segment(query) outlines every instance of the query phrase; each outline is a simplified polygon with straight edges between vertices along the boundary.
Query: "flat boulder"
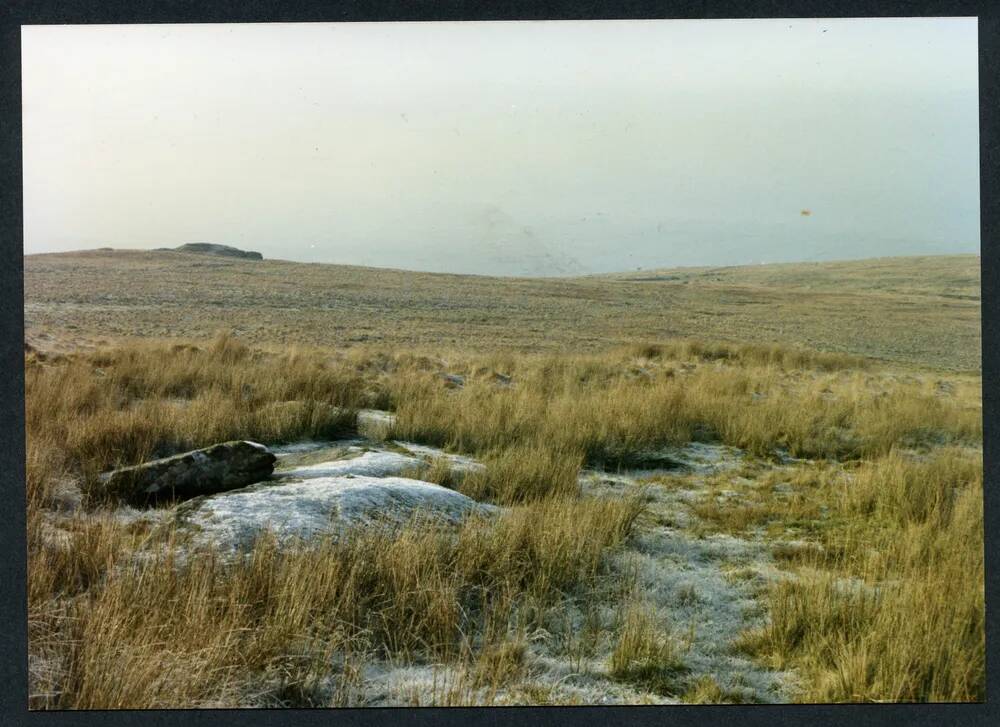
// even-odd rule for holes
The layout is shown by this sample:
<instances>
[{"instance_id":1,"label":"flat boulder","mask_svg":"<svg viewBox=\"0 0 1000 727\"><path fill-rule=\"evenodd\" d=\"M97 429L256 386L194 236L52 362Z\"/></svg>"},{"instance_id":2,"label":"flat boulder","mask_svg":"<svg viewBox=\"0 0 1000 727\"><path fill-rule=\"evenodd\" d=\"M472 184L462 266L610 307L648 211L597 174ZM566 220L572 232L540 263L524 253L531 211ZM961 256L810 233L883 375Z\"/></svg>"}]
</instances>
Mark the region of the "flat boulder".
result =
<instances>
[{"instance_id":1,"label":"flat boulder","mask_svg":"<svg viewBox=\"0 0 1000 727\"><path fill-rule=\"evenodd\" d=\"M148 506L158 502L180 500L237 489L264 480L272 474L276 457L265 446L249 441L230 441L102 474L100 478L102 493L134 506Z\"/></svg>"},{"instance_id":2,"label":"flat boulder","mask_svg":"<svg viewBox=\"0 0 1000 727\"><path fill-rule=\"evenodd\" d=\"M340 459L323 461L294 467L283 467L275 473L275 477L284 478L312 479L324 477L353 476L382 477L397 476L426 469L429 465L426 461L418 457L390 451L364 451L359 448L349 448L347 452L348 456Z\"/></svg>"},{"instance_id":3,"label":"flat boulder","mask_svg":"<svg viewBox=\"0 0 1000 727\"><path fill-rule=\"evenodd\" d=\"M267 530L282 542L294 541L305 542L318 537L329 536L338 537L355 528L394 528L416 521L428 526L455 526L472 514L490 515L499 511L495 506L479 503L457 492L432 483L401 477L343 476L324 476L283 484L272 482L261 483L236 491L208 496L180 504L175 512L178 525L192 532L198 541L237 551L247 551L258 537Z\"/></svg>"}]
</instances>

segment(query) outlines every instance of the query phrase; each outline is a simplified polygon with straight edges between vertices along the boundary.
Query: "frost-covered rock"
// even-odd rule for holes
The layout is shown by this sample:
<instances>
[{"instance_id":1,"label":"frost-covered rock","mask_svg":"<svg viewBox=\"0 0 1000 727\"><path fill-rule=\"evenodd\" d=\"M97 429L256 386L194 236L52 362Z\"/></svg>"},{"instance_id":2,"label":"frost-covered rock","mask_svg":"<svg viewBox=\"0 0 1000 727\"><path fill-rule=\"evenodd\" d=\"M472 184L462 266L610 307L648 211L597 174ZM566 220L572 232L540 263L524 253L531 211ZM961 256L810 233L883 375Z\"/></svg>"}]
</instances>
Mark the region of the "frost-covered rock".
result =
<instances>
[{"instance_id":1,"label":"frost-covered rock","mask_svg":"<svg viewBox=\"0 0 1000 727\"><path fill-rule=\"evenodd\" d=\"M395 452L381 451L364 451L353 457L321 462L277 471L274 476L282 478L310 478L351 476L386 477L399 475L426 468L427 464L423 459Z\"/></svg>"},{"instance_id":2,"label":"frost-covered rock","mask_svg":"<svg viewBox=\"0 0 1000 727\"><path fill-rule=\"evenodd\" d=\"M133 505L144 506L163 500L182 500L239 488L261 481L271 475L276 457L263 445L248 441L230 441L102 474L100 480L104 494Z\"/></svg>"},{"instance_id":3,"label":"frost-covered rock","mask_svg":"<svg viewBox=\"0 0 1000 727\"><path fill-rule=\"evenodd\" d=\"M283 459L309 454L322 450L329 449L336 447L342 443L346 447L359 445L365 442L361 439L349 439L334 443L324 440L307 440L285 444L269 445L269 449L274 453L280 462Z\"/></svg>"},{"instance_id":4,"label":"frost-covered rock","mask_svg":"<svg viewBox=\"0 0 1000 727\"><path fill-rule=\"evenodd\" d=\"M259 534L268 528L280 540L306 540L327 535L339 535L354 527L398 526L417 517L427 518L430 523L454 525L473 513L494 513L498 508L477 502L457 492L431 483L399 477L329 476L282 484L262 483L237 491L210 496L181 505L177 513L179 523L194 530L199 539L236 549L247 549Z\"/></svg>"}]
</instances>

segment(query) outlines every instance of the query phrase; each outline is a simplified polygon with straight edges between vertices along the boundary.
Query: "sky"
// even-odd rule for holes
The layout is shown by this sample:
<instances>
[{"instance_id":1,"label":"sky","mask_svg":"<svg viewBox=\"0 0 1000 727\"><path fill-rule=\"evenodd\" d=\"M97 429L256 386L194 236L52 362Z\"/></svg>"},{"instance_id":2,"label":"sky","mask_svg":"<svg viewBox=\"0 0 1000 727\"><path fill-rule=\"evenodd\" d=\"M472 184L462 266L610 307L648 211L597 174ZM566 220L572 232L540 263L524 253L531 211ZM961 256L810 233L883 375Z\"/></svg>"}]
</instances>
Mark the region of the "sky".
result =
<instances>
[{"instance_id":1,"label":"sky","mask_svg":"<svg viewBox=\"0 0 1000 727\"><path fill-rule=\"evenodd\" d=\"M723 265L979 252L979 195L977 27L975 18L749 20L27 26L22 28L24 248L26 254L102 247L153 248L208 241L259 251L267 258L493 275L568 275L692 265Z\"/></svg>"}]
</instances>

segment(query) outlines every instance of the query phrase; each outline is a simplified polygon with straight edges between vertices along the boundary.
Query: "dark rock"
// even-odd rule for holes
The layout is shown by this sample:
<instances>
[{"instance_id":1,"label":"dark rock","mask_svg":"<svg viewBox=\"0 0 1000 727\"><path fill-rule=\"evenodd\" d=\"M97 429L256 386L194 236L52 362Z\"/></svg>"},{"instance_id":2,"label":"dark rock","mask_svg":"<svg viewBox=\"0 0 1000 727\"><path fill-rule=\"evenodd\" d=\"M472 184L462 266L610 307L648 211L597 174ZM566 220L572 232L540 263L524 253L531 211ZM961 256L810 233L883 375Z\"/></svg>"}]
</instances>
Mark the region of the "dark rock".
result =
<instances>
[{"instance_id":1,"label":"dark rock","mask_svg":"<svg viewBox=\"0 0 1000 727\"><path fill-rule=\"evenodd\" d=\"M254 260L262 260L263 257L261 253L253 251L245 251L240 249L225 245L209 243L189 243L177 247L176 251L220 256Z\"/></svg>"},{"instance_id":2,"label":"dark rock","mask_svg":"<svg viewBox=\"0 0 1000 727\"><path fill-rule=\"evenodd\" d=\"M268 478L273 471L276 458L265 446L248 441L232 441L101 474L102 494L138 506L144 506L167 500L183 500L202 495L213 494L243 487Z\"/></svg>"}]
</instances>

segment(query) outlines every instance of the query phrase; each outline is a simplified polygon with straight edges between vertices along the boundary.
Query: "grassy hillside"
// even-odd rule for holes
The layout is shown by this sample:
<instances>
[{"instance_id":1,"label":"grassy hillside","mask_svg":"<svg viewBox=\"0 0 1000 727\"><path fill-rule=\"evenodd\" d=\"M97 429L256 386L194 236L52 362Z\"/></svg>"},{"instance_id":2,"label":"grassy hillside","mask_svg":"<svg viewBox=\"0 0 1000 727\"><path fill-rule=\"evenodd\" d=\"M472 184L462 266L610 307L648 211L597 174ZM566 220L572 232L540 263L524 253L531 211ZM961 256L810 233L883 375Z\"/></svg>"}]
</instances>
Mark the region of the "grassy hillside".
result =
<instances>
[{"instance_id":1,"label":"grassy hillside","mask_svg":"<svg viewBox=\"0 0 1000 727\"><path fill-rule=\"evenodd\" d=\"M335 265L225 259L176 252L92 251L25 257L25 339L44 348L69 348L127 337L208 338L223 327L254 343L333 345L373 344L446 347L485 351L501 346L524 351L602 351L625 344L677 338L787 344L945 370L978 371L981 361L980 338L979 261L977 256L916 257L827 263L641 271L604 276L529 279L437 274Z\"/></svg>"}]
</instances>

